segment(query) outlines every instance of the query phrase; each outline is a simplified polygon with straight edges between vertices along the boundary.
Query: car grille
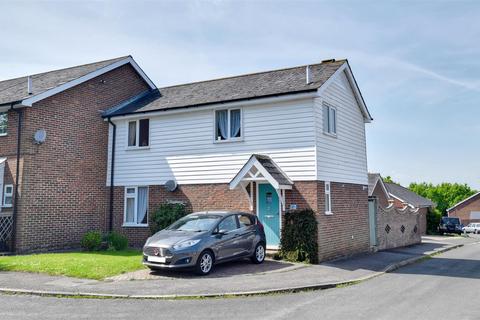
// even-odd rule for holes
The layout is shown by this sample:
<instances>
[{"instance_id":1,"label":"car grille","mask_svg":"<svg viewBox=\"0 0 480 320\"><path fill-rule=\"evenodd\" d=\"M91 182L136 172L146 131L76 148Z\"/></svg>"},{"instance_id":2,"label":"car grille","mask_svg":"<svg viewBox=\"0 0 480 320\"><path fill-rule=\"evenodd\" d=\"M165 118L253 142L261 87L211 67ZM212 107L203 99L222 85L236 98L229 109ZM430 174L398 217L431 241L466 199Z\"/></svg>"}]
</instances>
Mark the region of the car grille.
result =
<instances>
[{"instance_id":1,"label":"car grille","mask_svg":"<svg viewBox=\"0 0 480 320\"><path fill-rule=\"evenodd\" d=\"M153 247L144 247L144 251L143 249L144 254L150 256L154 256L167 257L172 255L170 250L166 249L167 248Z\"/></svg>"}]
</instances>

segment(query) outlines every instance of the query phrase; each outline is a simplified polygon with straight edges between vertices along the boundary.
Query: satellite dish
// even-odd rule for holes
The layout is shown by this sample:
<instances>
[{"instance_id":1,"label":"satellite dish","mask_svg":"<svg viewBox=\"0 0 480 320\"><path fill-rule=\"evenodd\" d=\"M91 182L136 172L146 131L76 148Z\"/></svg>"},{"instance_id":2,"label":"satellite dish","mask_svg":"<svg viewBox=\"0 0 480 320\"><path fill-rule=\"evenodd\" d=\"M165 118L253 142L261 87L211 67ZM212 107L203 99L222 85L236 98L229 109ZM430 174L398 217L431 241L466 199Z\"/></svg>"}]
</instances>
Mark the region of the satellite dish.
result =
<instances>
[{"instance_id":1,"label":"satellite dish","mask_svg":"<svg viewBox=\"0 0 480 320\"><path fill-rule=\"evenodd\" d=\"M41 144L45 142L46 138L47 135L45 130L44 129L40 129L36 131L34 135L34 142L37 144Z\"/></svg>"},{"instance_id":2,"label":"satellite dish","mask_svg":"<svg viewBox=\"0 0 480 320\"><path fill-rule=\"evenodd\" d=\"M166 189L171 192L175 191L177 188L177 184L175 180L168 180L167 182L166 180L165 187Z\"/></svg>"}]
</instances>

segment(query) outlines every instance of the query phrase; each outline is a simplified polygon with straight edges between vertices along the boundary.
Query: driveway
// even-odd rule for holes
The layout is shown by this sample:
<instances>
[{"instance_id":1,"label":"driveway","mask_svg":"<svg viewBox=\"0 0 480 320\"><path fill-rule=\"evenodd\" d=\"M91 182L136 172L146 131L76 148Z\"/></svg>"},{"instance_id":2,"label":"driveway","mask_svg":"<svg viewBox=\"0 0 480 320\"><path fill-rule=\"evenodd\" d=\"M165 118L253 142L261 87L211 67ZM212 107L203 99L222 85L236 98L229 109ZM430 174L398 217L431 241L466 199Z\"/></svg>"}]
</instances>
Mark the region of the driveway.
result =
<instances>
[{"instance_id":1,"label":"driveway","mask_svg":"<svg viewBox=\"0 0 480 320\"><path fill-rule=\"evenodd\" d=\"M107 299L72 299L29 296L0 295L0 316L1 320L46 319L103 319L107 318L124 319L209 319L213 318L242 319L378 319L386 320L405 319L479 319L478 293L480 289L480 244L468 244L463 247L443 253L425 261L402 268L396 271L359 284L335 289L294 294L247 297L231 299L183 300L168 301ZM446 302L455 309L445 309Z\"/></svg>"}]
</instances>

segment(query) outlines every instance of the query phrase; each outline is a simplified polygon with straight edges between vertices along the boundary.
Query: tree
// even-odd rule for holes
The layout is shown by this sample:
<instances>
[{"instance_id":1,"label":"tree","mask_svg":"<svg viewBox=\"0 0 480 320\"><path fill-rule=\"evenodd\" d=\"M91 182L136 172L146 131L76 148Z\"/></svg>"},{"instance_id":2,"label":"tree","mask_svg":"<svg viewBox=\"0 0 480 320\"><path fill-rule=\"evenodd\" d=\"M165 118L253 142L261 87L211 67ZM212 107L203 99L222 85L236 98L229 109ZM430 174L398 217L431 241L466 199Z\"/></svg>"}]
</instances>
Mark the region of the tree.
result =
<instances>
[{"instance_id":1,"label":"tree","mask_svg":"<svg viewBox=\"0 0 480 320\"><path fill-rule=\"evenodd\" d=\"M433 185L432 183L421 182L423 183L410 183L409 189L418 194L435 202L439 211L444 215L446 215L446 210L457 203L463 200L476 193L477 192L466 184L450 183L442 183L437 185Z\"/></svg>"},{"instance_id":2,"label":"tree","mask_svg":"<svg viewBox=\"0 0 480 320\"><path fill-rule=\"evenodd\" d=\"M383 181L387 183L390 183L399 184L393 180L391 176L387 176L383 178Z\"/></svg>"}]
</instances>

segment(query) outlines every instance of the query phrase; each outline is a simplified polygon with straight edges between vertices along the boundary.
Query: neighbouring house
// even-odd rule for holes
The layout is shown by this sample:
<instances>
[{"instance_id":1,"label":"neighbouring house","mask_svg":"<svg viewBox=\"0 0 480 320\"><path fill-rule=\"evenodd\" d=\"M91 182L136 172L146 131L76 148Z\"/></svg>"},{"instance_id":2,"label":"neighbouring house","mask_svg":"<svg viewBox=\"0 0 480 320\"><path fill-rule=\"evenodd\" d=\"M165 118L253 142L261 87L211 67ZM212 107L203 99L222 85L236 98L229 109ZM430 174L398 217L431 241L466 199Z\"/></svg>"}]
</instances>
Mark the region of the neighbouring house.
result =
<instances>
[{"instance_id":1,"label":"neighbouring house","mask_svg":"<svg viewBox=\"0 0 480 320\"><path fill-rule=\"evenodd\" d=\"M460 218L462 224L467 225L472 222L480 222L480 192L479 192L459 202L450 208L447 209L447 215L450 217L456 217Z\"/></svg>"},{"instance_id":2,"label":"neighbouring house","mask_svg":"<svg viewBox=\"0 0 480 320\"><path fill-rule=\"evenodd\" d=\"M12 212L16 224L13 241L17 252L61 248L77 244L85 231L94 229L119 231L127 236L132 245L141 246L150 234L148 226L149 214L162 202L183 202L190 211L223 209L248 211L257 214L265 226L269 246L275 248L279 246L283 212L289 210L310 208L316 212L318 224L319 258L324 260L369 250L368 189L365 124L372 120L347 60L328 60L315 64L161 88L156 88L130 56L109 61L0 82L0 111L7 112L7 135L0 139L0 161L5 169L3 198L13 206L2 209L2 214ZM69 76L70 70L79 70L79 74ZM28 87L33 88L33 93L28 95Z\"/></svg>"},{"instance_id":3,"label":"neighbouring house","mask_svg":"<svg viewBox=\"0 0 480 320\"><path fill-rule=\"evenodd\" d=\"M102 112L143 92L155 89L154 85L130 56L8 80L0 81L0 251L28 252L67 248L77 246L83 234L90 230L105 230L108 220L108 191L105 186L108 136L108 123L101 118Z\"/></svg>"},{"instance_id":4,"label":"neighbouring house","mask_svg":"<svg viewBox=\"0 0 480 320\"><path fill-rule=\"evenodd\" d=\"M369 181L370 213L370 230L376 230L375 235L371 235L371 242L373 246L379 249L385 249L409 245L421 242L421 235L426 235L426 216L429 210L434 207L434 203L430 200L422 197L406 188L398 184L385 182L379 173L369 173L368 177Z\"/></svg>"}]
</instances>

